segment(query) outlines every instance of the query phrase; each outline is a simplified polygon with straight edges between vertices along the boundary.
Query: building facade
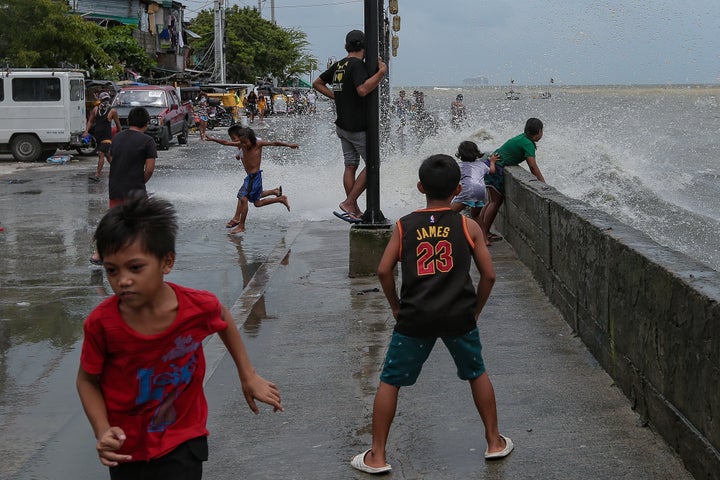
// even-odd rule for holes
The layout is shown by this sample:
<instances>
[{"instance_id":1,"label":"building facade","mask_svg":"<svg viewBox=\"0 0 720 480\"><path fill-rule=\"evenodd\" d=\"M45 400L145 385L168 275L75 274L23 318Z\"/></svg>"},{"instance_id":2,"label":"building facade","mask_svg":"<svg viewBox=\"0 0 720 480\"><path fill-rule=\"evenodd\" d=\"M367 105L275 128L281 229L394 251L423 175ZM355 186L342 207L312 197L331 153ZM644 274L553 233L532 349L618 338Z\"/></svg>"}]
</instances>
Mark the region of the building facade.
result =
<instances>
[{"instance_id":1,"label":"building facade","mask_svg":"<svg viewBox=\"0 0 720 480\"><path fill-rule=\"evenodd\" d=\"M132 25L137 27L133 35L151 57L156 59L158 66L157 72L159 76L168 76L182 74L185 70L188 50L183 37L184 5L179 2L168 0L70 0L69 3L73 13L80 15L87 20L108 26L121 24Z\"/></svg>"}]
</instances>

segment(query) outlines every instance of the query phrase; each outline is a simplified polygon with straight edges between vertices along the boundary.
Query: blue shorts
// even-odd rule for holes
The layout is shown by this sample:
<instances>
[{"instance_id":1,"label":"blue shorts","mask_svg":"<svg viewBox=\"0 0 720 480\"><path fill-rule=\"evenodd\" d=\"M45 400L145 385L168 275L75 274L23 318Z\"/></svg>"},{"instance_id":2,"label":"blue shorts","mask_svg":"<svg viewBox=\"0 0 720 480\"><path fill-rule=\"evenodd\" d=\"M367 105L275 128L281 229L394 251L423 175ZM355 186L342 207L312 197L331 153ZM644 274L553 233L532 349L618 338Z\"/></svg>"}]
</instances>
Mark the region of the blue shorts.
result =
<instances>
[{"instance_id":1,"label":"blue shorts","mask_svg":"<svg viewBox=\"0 0 720 480\"><path fill-rule=\"evenodd\" d=\"M262 170L246 176L243 184L237 194L238 199L245 197L251 202L255 202L260 199L263 191L262 182Z\"/></svg>"},{"instance_id":2,"label":"blue shorts","mask_svg":"<svg viewBox=\"0 0 720 480\"><path fill-rule=\"evenodd\" d=\"M424 364L431 352L435 344L437 338L419 338L406 336L394 331L386 356L380 380L385 383L398 387L414 385ZM452 356L457 368L457 375L462 380L471 380L480 376L485 372L485 368L481 352L482 346L480 341L478 329L474 329L464 335L452 337L440 337Z\"/></svg>"}]
</instances>

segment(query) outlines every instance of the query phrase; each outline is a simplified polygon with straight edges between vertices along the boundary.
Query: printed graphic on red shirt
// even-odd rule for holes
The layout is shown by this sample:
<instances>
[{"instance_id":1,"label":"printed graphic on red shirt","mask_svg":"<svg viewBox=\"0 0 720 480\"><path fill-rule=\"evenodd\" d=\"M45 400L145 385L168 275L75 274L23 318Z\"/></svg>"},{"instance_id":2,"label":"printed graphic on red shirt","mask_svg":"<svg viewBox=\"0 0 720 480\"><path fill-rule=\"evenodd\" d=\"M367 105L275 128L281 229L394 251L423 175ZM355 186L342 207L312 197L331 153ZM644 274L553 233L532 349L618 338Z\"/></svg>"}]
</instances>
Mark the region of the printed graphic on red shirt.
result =
<instances>
[{"instance_id":1,"label":"printed graphic on red shirt","mask_svg":"<svg viewBox=\"0 0 720 480\"><path fill-rule=\"evenodd\" d=\"M198 341L193 341L191 335L177 337L174 341L175 345L169 352L162 356L162 360L166 363L163 371L157 373L154 368L139 368L137 373L138 385L138 393L136 397L136 408L144 410L143 406L150 402L160 401L148 426L148 432L162 432L176 421L176 413L174 407L174 403L183 392L191 383L198 364L197 356L195 352L202 344ZM178 362L172 360L183 359Z\"/></svg>"}]
</instances>

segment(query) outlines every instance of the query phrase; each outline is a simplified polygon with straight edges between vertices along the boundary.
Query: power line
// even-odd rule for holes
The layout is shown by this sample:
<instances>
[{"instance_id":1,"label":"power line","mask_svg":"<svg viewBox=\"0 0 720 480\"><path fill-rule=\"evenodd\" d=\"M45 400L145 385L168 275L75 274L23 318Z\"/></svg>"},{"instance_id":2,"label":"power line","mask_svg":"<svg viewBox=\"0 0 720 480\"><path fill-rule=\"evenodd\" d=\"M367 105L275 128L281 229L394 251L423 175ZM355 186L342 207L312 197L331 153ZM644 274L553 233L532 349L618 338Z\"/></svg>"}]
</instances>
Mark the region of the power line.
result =
<instances>
[{"instance_id":1,"label":"power line","mask_svg":"<svg viewBox=\"0 0 720 480\"><path fill-rule=\"evenodd\" d=\"M356 3L361 3L365 0L346 0L348 1L333 2L316 4L302 5L290 5L280 6L276 5L275 7L276 9L287 8L308 8L324 6L329 6L349 4Z\"/></svg>"}]
</instances>

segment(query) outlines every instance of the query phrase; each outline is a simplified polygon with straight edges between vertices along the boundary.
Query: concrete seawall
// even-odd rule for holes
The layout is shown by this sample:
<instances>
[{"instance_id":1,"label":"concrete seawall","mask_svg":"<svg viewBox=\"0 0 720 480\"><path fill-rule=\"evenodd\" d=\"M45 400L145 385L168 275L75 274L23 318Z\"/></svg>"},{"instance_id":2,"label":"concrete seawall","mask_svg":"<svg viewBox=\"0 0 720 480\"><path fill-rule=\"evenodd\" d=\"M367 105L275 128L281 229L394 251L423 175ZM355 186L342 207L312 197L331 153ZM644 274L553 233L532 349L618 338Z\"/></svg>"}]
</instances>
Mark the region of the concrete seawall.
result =
<instances>
[{"instance_id":1,"label":"concrete seawall","mask_svg":"<svg viewBox=\"0 0 720 480\"><path fill-rule=\"evenodd\" d=\"M506 200L494 224L529 268L551 301L630 400L641 417L675 449L695 478L720 479L720 278L719 273L682 254L661 246L644 234L580 201L571 199L535 179L533 175L518 166L506 169Z\"/></svg>"}]
</instances>

